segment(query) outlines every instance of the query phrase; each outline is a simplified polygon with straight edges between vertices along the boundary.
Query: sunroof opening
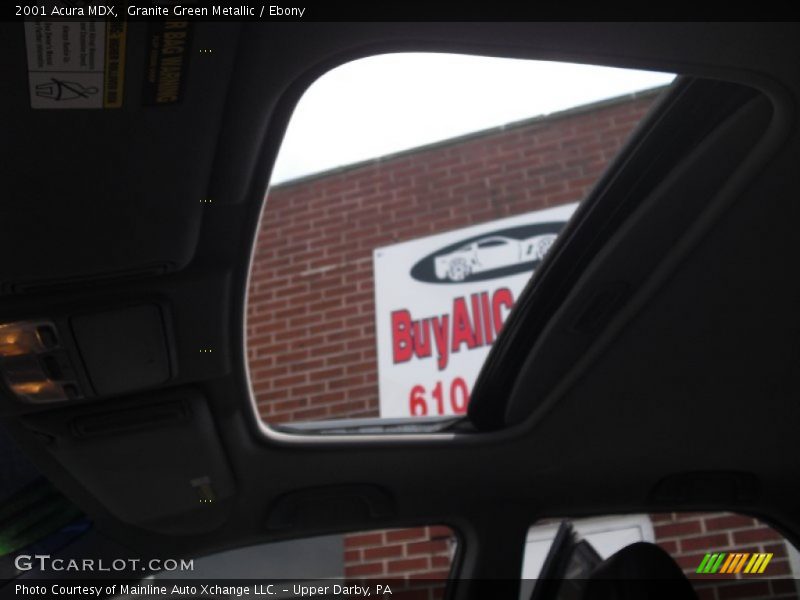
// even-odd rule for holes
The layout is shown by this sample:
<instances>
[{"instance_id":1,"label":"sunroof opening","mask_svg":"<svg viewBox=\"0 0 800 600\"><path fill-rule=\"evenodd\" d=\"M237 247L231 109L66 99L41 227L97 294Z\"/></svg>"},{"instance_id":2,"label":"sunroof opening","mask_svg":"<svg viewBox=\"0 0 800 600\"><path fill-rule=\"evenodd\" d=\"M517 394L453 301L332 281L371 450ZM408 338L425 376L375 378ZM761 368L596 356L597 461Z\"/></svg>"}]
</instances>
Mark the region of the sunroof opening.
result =
<instances>
[{"instance_id":1,"label":"sunroof opening","mask_svg":"<svg viewBox=\"0 0 800 600\"><path fill-rule=\"evenodd\" d=\"M369 433L438 430L442 419L465 414L477 374L519 294L580 202L674 76L669 74L570 64L442 54L390 54L355 61L328 72L310 87L295 110L276 163L254 252L248 296L247 337L250 378L259 414L266 423L304 433Z\"/></svg>"}]
</instances>

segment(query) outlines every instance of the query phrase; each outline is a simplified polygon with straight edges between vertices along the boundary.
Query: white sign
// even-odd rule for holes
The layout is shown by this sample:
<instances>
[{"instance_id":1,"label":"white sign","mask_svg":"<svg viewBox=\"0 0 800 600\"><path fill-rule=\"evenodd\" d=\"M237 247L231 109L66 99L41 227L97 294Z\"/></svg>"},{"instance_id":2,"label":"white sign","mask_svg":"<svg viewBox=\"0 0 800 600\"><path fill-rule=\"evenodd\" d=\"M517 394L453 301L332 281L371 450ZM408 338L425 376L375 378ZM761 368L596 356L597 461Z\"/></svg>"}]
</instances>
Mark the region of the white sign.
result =
<instances>
[{"instance_id":1,"label":"white sign","mask_svg":"<svg viewBox=\"0 0 800 600\"><path fill-rule=\"evenodd\" d=\"M376 249L373 256L375 283L376 325L379 375L380 416L387 417L454 415L466 412L470 392L480 369L509 312L531 275L577 206L571 204L529 213Z\"/></svg>"}]
</instances>

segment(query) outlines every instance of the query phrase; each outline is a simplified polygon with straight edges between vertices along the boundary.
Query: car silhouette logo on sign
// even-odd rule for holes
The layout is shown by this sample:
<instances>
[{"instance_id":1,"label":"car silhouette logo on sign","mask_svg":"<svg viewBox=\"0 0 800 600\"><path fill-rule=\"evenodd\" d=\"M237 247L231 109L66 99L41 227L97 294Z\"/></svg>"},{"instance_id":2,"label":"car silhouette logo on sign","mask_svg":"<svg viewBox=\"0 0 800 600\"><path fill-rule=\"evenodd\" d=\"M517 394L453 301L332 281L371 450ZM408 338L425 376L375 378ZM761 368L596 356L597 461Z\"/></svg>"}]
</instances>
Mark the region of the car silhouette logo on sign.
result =
<instances>
[{"instance_id":1,"label":"car silhouette logo on sign","mask_svg":"<svg viewBox=\"0 0 800 600\"><path fill-rule=\"evenodd\" d=\"M494 279L532 270L541 262L564 226L566 222L547 222L502 229L486 234L467 238L438 250L415 263L410 272L411 277L421 282L434 283L461 283Z\"/></svg>"}]
</instances>

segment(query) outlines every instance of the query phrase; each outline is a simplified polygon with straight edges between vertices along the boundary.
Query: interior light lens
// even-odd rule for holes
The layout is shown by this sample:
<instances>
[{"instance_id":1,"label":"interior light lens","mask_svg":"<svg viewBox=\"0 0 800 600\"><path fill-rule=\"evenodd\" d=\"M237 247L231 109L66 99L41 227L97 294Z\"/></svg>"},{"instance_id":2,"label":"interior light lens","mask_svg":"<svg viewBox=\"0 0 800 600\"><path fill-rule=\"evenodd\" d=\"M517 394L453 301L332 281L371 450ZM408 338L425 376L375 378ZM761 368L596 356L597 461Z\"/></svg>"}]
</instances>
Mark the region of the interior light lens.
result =
<instances>
[{"instance_id":1,"label":"interior light lens","mask_svg":"<svg viewBox=\"0 0 800 600\"><path fill-rule=\"evenodd\" d=\"M38 353L54 348L58 345L55 329L52 324L39 322L17 322L0 325L0 357L7 357Z\"/></svg>"},{"instance_id":2,"label":"interior light lens","mask_svg":"<svg viewBox=\"0 0 800 600\"><path fill-rule=\"evenodd\" d=\"M56 401L69 399L66 393L62 386L49 380L43 380L45 381L29 382L11 385L11 388L17 396L35 403Z\"/></svg>"},{"instance_id":3,"label":"interior light lens","mask_svg":"<svg viewBox=\"0 0 800 600\"><path fill-rule=\"evenodd\" d=\"M73 381L74 376L68 376L66 381L61 381L60 368L54 370L44 368L53 362L59 367L57 356L61 354L69 367L69 359L63 350L50 352L60 347L59 338L54 324L47 321L20 321L0 325L0 373L10 389L19 399L34 403L41 403L65 400L82 396L77 383Z\"/></svg>"}]
</instances>

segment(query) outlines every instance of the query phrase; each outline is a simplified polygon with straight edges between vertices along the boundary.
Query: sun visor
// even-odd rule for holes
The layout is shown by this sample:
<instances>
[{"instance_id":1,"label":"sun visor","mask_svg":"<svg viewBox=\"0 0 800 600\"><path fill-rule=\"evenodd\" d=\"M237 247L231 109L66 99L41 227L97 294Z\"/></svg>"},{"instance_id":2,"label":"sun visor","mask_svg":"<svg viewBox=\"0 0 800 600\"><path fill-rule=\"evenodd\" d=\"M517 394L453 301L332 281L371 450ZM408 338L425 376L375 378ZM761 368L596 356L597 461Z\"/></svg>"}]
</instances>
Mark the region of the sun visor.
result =
<instances>
[{"instance_id":1,"label":"sun visor","mask_svg":"<svg viewBox=\"0 0 800 600\"><path fill-rule=\"evenodd\" d=\"M176 392L153 400L134 399L124 405L110 409L91 407L73 413L67 420L62 412L52 412L25 419L25 425L45 441L47 450L81 485L115 516L125 522L165 533L192 533L209 530L220 525L226 518L229 500L235 493L233 477L210 411L205 398L193 392Z\"/></svg>"},{"instance_id":2,"label":"sun visor","mask_svg":"<svg viewBox=\"0 0 800 600\"><path fill-rule=\"evenodd\" d=\"M4 66L4 141L0 156L6 175L13 174L14 186L7 187L3 200L5 214L15 217L0 219L0 254L14 259L4 261L0 270L0 293L19 293L52 286L68 286L90 281L151 276L182 269L193 258L207 205L202 202L207 197L237 40L236 30L215 28L213 23L196 22L187 27L185 43L181 48L180 86L173 95L159 94L159 81L148 82L153 66L149 48L164 37L145 22L130 22L113 31L110 22L85 22L96 29L96 39L113 36L123 44L124 59L119 66L98 46L96 72L46 71L67 68L59 60L62 44L47 46L47 27L74 38L73 48L85 41L79 27L61 29L58 22L38 21L26 25L24 44L15 36L0 36L0 66ZM113 80L120 89L110 90L101 67L118 69ZM52 66L36 64L43 51L52 53ZM196 47L214 47L213 58L201 56ZM216 198L216 204L225 204L226 198Z\"/></svg>"}]
</instances>

